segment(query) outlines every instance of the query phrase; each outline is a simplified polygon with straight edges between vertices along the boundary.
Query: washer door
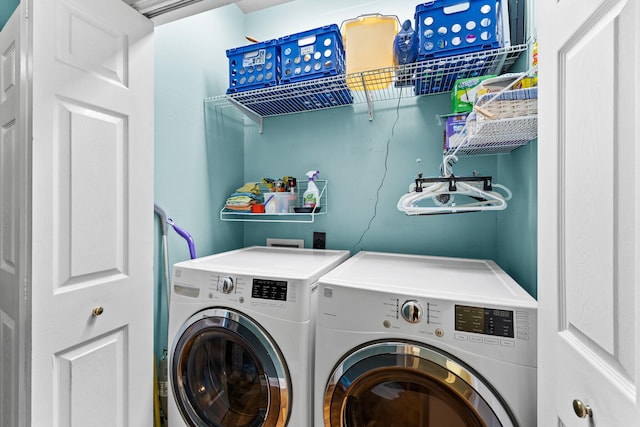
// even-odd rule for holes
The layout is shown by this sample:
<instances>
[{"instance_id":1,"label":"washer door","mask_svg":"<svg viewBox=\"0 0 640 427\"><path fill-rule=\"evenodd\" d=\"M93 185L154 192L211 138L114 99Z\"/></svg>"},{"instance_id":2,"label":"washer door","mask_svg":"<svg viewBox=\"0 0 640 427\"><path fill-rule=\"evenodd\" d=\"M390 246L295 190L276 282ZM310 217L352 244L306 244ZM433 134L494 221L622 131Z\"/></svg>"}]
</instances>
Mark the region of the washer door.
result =
<instances>
[{"instance_id":1,"label":"washer door","mask_svg":"<svg viewBox=\"0 0 640 427\"><path fill-rule=\"evenodd\" d=\"M235 427L280 427L286 425L290 412L290 380L282 354L268 334L253 320L238 312L227 309L214 308L197 313L186 322L176 338L171 355L171 377L173 393L182 416L190 426Z\"/></svg>"},{"instance_id":2,"label":"washer door","mask_svg":"<svg viewBox=\"0 0 640 427\"><path fill-rule=\"evenodd\" d=\"M337 365L329 379L324 398L324 418L326 427L434 427L438 426L457 427L516 427L515 422L501 399L480 377L464 365L447 354L422 344L407 342L374 342L355 350Z\"/></svg>"}]
</instances>

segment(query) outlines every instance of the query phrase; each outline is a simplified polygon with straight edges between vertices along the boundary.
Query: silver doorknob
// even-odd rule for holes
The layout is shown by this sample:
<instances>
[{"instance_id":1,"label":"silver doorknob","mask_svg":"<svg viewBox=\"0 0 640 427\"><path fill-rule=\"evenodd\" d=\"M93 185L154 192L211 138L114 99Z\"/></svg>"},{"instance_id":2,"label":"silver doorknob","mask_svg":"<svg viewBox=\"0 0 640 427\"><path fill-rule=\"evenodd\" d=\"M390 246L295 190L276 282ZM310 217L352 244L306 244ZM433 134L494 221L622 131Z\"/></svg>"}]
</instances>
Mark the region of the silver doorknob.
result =
<instances>
[{"instance_id":1,"label":"silver doorknob","mask_svg":"<svg viewBox=\"0 0 640 427\"><path fill-rule=\"evenodd\" d=\"M592 411L590 407L581 401L577 399L573 400L573 407L575 414L580 418L592 417Z\"/></svg>"}]
</instances>

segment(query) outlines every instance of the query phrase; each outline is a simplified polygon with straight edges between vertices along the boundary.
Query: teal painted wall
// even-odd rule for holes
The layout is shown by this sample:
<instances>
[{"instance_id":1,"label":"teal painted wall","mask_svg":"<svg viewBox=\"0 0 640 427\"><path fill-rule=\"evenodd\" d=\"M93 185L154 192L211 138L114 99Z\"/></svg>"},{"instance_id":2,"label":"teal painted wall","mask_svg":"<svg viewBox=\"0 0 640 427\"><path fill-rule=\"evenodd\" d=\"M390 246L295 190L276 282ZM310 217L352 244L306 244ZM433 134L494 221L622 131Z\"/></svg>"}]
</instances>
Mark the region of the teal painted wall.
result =
<instances>
[{"instance_id":1,"label":"teal painted wall","mask_svg":"<svg viewBox=\"0 0 640 427\"><path fill-rule=\"evenodd\" d=\"M156 54L155 201L181 226L193 234L199 256L254 244L265 244L266 237L303 239L309 248L314 230L327 232L327 248L382 251L493 259L533 295L537 295L536 272L536 142L505 155L462 158L455 168L456 175L467 175L476 171L494 177L494 181L509 186L514 194L506 211L424 217L407 217L396 209L396 203L418 173L437 176L441 160L442 128L435 117L450 110L449 94L375 103L374 121L367 120L366 106L362 105L264 119L264 133L259 133L256 125L237 113L234 108L218 109L202 100L225 93L228 83L226 49L246 45L245 34L265 40L352 18L364 13L396 14L401 20L413 17L416 1L315 0L298 0L266 10L244 15L233 5L158 27L155 36ZM322 179L329 180L328 214L318 216L313 224L238 223L221 221L218 214L227 196L245 182L287 175L302 177L309 169L318 169ZM166 344L166 321L159 238L156 250L156 277L162 292L156 301L161 326L156 333L156 353ZM186 243L175 233L169 232L170 265L189 258Z\"/></svg>"},{"instance_id":2,"label":"teal painted wall","mask_svg":"<svg viewBox=\"0 0 640 427\"><path fill-rule=\"evenodd\" d=\"M0 3L0 29L2 29L19 4L21 0L2 0Z\"/></svg>"},{"instance_id":3,"label":"teal painted wall","mask_svg":"<svg viewBox=\"0 0 640 427\"><path fill-rule=\"evenodd\" d=\"M498 217L498 257L495 261L533 296L537 298L537 139L507 155L497 156L498 161L499 177L510 189L513 193L513 198L510 202L505 214Z\"/></svg>"},{"instance_id":4,"label":"teal painted wall","mask_svg":"<svg viewBox=\"0 0 640 427\"><path fill-rule=\"evenodd\" d=\"M367 250L491 258L497 258L496 216L505 214L453 215L422 217L409 217L395 208L400 196L405 193L419 172L429 175L437 175L441 161L442 129L437 123L436 115L448 110L450 103L448 95L401 100L399 108L396 101L377 103L373 122L368 121L364 105L267 119L263 135L254 130L247 130L245 142L245 172L247 180L263 177L280 177L286 175L302 177L307 170L320 170L320 177L329 180L327 215L318 215L314 224L246 224L244 245L264 244L266 237L305 239L305 247L312 247L313 230L327 232L327 246L332 249ZM454 169L462 176L477 170L484 174L496 175L496 157L481 157L470 163L467 158Z\"/></svg>"},{"instance_id":5,"label":"teal painted wall","mask_svg":"<svg viewBox=\"0 0 640 427\"><path fill-rule=\"evenodd\" d=\"M227 63L225 48L243 43L244 14L234 5L159 26L155 30L155 142L154 153L155 181L154 200L176 224L185 229L194 237L197 256L201 256L241 246L243 240L242 227L231 223L218 224L213 218L226 197L218 189L228 182L241 182L244 177L242 144L234 143L233 130L228 126L218 148L206 142L203 103L205 97L225 92L227 84ZM165 283L163 275L162 249L159 221L156 217L155 275L158 291L155 298L157 322L155 345L157 357L167 345L167 323ZM169 265L190 258L187 243L173 231L168 231ZM242 136L243 128L238 124L235 129Z\"/></svg>"}]
</instances>

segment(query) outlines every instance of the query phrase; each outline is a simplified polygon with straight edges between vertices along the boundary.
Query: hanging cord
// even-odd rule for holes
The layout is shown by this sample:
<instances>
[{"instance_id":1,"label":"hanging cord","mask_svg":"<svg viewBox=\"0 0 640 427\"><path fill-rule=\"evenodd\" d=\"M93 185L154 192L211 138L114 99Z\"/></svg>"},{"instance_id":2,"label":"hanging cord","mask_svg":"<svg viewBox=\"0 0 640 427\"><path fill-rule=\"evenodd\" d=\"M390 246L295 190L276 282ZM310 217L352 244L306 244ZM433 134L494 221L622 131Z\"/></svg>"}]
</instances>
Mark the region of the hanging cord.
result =
<instances>
[{"instance_id":1,"label":"hanging cord","mask_svg":"<svg viewBox=\"0 0 640 427\"><path fill-rule=\"evenodd\" d=\"M364 237L371 227L373 221L377 215L377 209L379 201L380 191L384 184L387 175L388 169L388 162L390 143L394 135L396 126L399 120L399 110L402 97L402 88L399 95L398 100L396 108L396 117L391 129L391 134L386 142L386 146L384 162L384 171L383 176L379 185L376 191L376 197L373 214L369 220L366 228L361 235L359 239L353 246L351 250L352 254L354 253L356 247L363 241Z\"/></svg>"}]
</instances>

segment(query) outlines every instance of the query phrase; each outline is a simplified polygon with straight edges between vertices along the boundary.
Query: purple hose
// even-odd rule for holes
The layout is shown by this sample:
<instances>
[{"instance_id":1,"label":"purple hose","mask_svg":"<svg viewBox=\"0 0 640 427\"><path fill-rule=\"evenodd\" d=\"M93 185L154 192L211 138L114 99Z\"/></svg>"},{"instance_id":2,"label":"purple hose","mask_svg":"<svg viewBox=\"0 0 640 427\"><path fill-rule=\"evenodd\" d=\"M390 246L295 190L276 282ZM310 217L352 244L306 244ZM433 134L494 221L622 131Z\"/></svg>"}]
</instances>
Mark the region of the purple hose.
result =
<instances>
[{"instance_id":1,"label":"purple hose","mask_svg":"<svg viewBox=\"0 0 640 427\"><path fill-rule=\"evenodd\" d=\"M182 237L186 240L188 245L191 259L195 259L196 255L194 243L192 236L185 230L181 228L174 224L173 220L171 218L167 218L167 223Z\"/></svg>"}]
</instances>

